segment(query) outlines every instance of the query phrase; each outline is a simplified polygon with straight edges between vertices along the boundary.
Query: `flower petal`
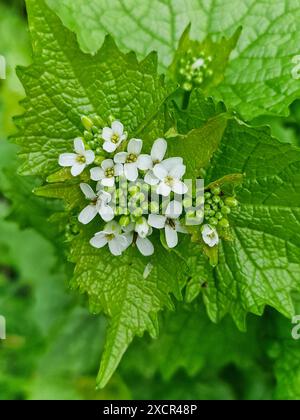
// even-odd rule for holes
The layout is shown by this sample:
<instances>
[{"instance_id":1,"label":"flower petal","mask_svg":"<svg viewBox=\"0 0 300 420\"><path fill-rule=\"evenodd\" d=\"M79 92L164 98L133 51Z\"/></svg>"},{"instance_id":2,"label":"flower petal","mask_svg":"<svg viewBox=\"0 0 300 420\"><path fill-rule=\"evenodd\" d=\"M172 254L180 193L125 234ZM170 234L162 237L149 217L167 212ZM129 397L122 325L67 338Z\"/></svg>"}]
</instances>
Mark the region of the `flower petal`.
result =
<instances>
[{"instance_id":1,"label":"flower petal","mask_svg":"<svg viewBox=\"0 0 300 420\"><path fill-rule=\"evenodd\" d=\"M131 154L139 155L141 152L143 143L141 139L131 139L128 144L127 151Z\"/></svg>"},{"instance_id":2,"label":"flower petal","mask_svg":"<svg viewBox=\"0 0 300 420\"><path fill-rule=\"evenodd\" d=\"M176 193L176 194L183 195L187 193L188 189L188 188L184 183L184 182L177 180L178 181L174 181L172 187L172 191Z\"/></svg>"},{"instance_id":3,"label":"flower petal","mask_svg":"<svg viewBox=\"0 0 300 420\"><path fill-rule=\"evenodd\" d=\"M59 165L63 167L70 167L74 165L76 161L77 155L73 153L64 153L59 156Z\"/></svg>"},{"instance_id":4,"label":"flower petal","mask_svg":"<svg viewBox=\"0 0 300 420\"><path fill-rule=\"evenodd\" d=\"M157 229L161 229L164 228L166 220L166 217L161 215L151 214L150 214L148 218L148 224L153 227Z\"/></svg>"},{"instance_id":5,"label":"flower petal","mask_svg":"<svg viewBox=\"0 0 300 420\"><path fill-rule=\"evenodd\" d=\"M100 248L104 247L107 243L108 241L106 237L104 232L102 232L95 234L95 236L90 240L90 244L94 247L96 248Z\"/></svg>"},{"instance_id":6,"label":"flower petal","mask_svg":"<svg viewBox=\"0 0 300 420\"><path fill-rule=\"evenodd\" d=\"M182 203L179 202L175 200L172 200L168 205L165 212L166 217L174 219L178 218L182 213L183 209Z\"/></svg>"},{"instance_id":7,"label":"flower petal","mask_svg":"<svg viewBox=\"0 0 300 420\"><path fill-rule=\"evenodd\" d=\"M93 163L95 159L95 153L91 150L87 150L84 155L86 159L86 164L89 165Z\"/></svg>"},{"instance_id":8,"label":"flower petal","mask_svg":"<svg viewBox=\"0 0 300 420\"><path fill-rule=\"evenodd\" d=\"M109 153L113 153L117 148L117 144L115 144L110 141L105 141L103 145L103 149L107 152Z\"/></svg>"},{"instance_id":9,"label":"flower petal","mask_svg":"<svg viewBox=\"0 0 300 420\"><path fill-rule=\"evenodd\" d=\"M101 166L104 171L106 170L114 167L114 163L112 159L106 159L102 162Z\"/></svg>"},{"instance_id":10,"label":"flower petal","mask_svg":"<svg viewBox=\"0 0 300 420\"><path fill-rule=\"evenodd\" d=\"M124 172L126 179L133 182L137 180L138 176L138 171L136 162L134 163L126 163L124 166Z\"/></svg>"},{"instance_id":11,"label":"flower petal","mask_svg":"<svg viewBox=\"0 0 300 420\"><path fill-rule=\"evenodd\" d=\"M154 166L153 171L154 175L159 179L162 180L168 175L168 171L167 170L163 165L164 164L158 164Z\"/></svg>"},{"instance_id":12,"label":"flower petal","mask_svg":"<svg viewBox=\"0 0 300 420\"><path fill-rule=\"evenodd\" d=\"M171 157L173 158L169 158L161 162L161 163L165 169L169 172L172 168L177 166L183 164L183 159L180 157Z\"/></svg>"},{"instance_id":13,"label":"flower petal","mask_svg":"<svg viewBox=\"0 0 300 420\"><path fill-rule=\"evenodd\" d=\"M175 227L177 232L187 234L188 232L188 231L185 226L184 226L179 222L181 221L176 221L175 223Z\"/></svg>"},{"instance_id":14,"label":"flower petal","mask_svg":"<svg viewBox=\"0 0 300 420\"><path fill-rule=\"evenodd\" d=\"M169 173L172 177L177 179L181 179L185 173L186 169L186 166L181 164L179 165L177 165L172 168Z\"/></svg>"},{"instance_id":15,"label":"flower petal","mask_svg":"<svg viewBox=\"0 0 300 420\"><path fill-rule=\"evenodd\" d=\"M88 205L87 207L83 209L79 215L78 219L80 223L86 225L92 221L96 216L98 212L97 213L97 209L95 205Z\"/></svg>"},{"instance_id":16,"label":"flower petal","mask_svg":"<svg viewBox=\"0 0 300 420\"><path fill-rule=\"evenodd\" d=\"M114 168L114 172L115 176L119 176L123 175L124 169L122 164L116 163L118 164L115 164Z\"/></svg>"},{"instance_id":17,"label":"flower petal","mask_svg":"<svg viewBox=\"0 0 300 420\"><path fill-rule=\"evenodd\" d=\"M142 238L147 236L149 232L150 227L146 219L143 217L141 221L136 223L135 230L138 234Z\"/></svg>"},{"instance_id":18,"label":"flower petal","mask_svg":"<svg viewBox=\"0 0 300 420\"><path fill-rule=\"evenodd\" d=\"M127 241L125 237L120 235L116 237L109 241L109 248L111 253L116 256L120 256L124 250L125 250L127 245ZM123 240L124 238L125 242Z\"/></svg>"},{"instance_id":19,"label":"flower petal","mask_svg":"<svg viewBox=\"0 0 300 420\"><path fill-rule=\"evenodd\" d=\"M177 231L168 225L166 225L165 228L165 236L167 244L169 248L174 248L178 243L178 236Z\"/></svg>"},{"instance_id":20,"label":"flower petal","mask_svg":"<svg viewBox=\"0 0 300 420\"><path fill-rule=\"evenodd\" d=\"M154 143L152 147L151 153L151 157L153 162L161 162L163 159L167 150L167 143L165 139L159 138Z\"/></svg>"},{"instance_id":21,"label":"flower petal","mask_svg":"<svg viewBox=\"0 0 300 420\"><path fill-rule=\"evenodd\" d=\"M151 170L147 172L144 178L144 181L148 184L154 186L152 185L157 185L159 183L159 179L155 176L152 170Z\"/></svg>"},{"instance_id":22,"label":"flower petal","mask_svg":"<svg viewBox=\"0 0 300 420\"><path fill-rule=\"evenodd\" d=\"M102 180L105 176L104 170L103 169L99 167L95 167L90 170L90 176L93 181L98 181Z\"/></svg>"},{"instance_id":23,"label":"flower petal","mask_svg":"<svg viewBox=\"0 0 300 420\"><path fill-rule=\"evenodd\" d=\"M171 188L163 182L161 182L158 186L156 190L157 195L158 194L166 197L170 195L171 192Z\"/></svg>"},{"instance_id":24,"label":"flower petal","mask_svg":"<svg viewBox=\"0 0 300 420\"><path fill-rule=\"evenodd\" d=\"M83 193L86 199L92 200L91 201L96 199L97 197L95 193L91 187L91 186L85 183L81 183L80 186L81 190Z\"/></svg>"},{"instance_id":25,"label":"flower petal","mask_svg":"<svg viewBox=\"0 0 300 420\"><path fill-rule=\"evenodd\" d=\"M108 127L104 127L102 133L102 137L106 142L110 142L113 134L113 130L112 129Z\"/></svg>"},{"instance_id":26,"label":"flower petal","mask_svg":"<svg viewBox=\"0 0 300 420\"><path fill-rule=\"evenodd\" d=\"M86 166L86 164L85 163L81 163L75 162L75 163L71 169L71 172L72 176L76 177L77 176L81 174L84 170Z\"/></svg>"},{"instance_id":27,"label":"flower petal","mask_svg":"<svg viewBox=\"0 0 300 420\"><path fill-rule=\"evenodd\" d=\"M150 155L144 154L143 154L138 157L137 162L138 168L141 170L147 170L152 169L153 165L152 159Z\"/></svg>"},{"instance_id":28,"label":"flower petal","mask_svg":"<svg viewBox=\"0 0 300 420\"><path fill-rule=\"evenodd\" d=\"M115 184L115 178L113 177L109 177L111 178L103 178L101 181L102 185L108 187L113 187Z\"/></svg>"},{"instance_id":29,"label":"flower petal","mask_svg":"<svg viewBox=\"0 0 300 420\"><path fill-rule=\"evenodd\" d=\"M104 204L100 207L99 212L99 213L102 219L106 222L108 222L114 219L114 212L112 208L109 206Z\"/></svg>"},{"instance_id":30,"label":"flower petal","mask_svg":"<svg viewBox=\"0 0 300 420\"><path fill-rule=\"evenodd\" d=\"M137 247L141 253L141 254L145 256L149 256L153 254L154 252L154 247L150 240L148 238L144 238L138 237L136 243Z\"/></svg>"},{"instance_id":31,"label":"flower petal","mask_svg":"<svg viewBox=\"0 0 300 420\"><path fill-rule=\"evenodd\" d=\"M120 137L122 136L124 131L124 127L122 123L119 121L114 121L112 124L112 129L113 133L115 133L119 135Z\"/></svg>"},{"instance_id":32,"label":"flower petal","mask_svg":"<svg viewBox=\"0 0 300 420\"><path fill-rule=\"evenodd\" d=\"M85 148L84 143L82 138L75 138L74 141L74 149L76 153L80 155L84 155L85 153Z\"/></svg>"},{"instance_id":33,"label":"flower petal","mask_svg":"<svg viewBox=\"0 0 300 420\"><path fill-rule=\"evenodd\" d=\"M117 153L114 157L114 161L115 163L119 163L124 164L126 161L128 154L127 152L121 152Z\"/></svg>"}]
</instances>

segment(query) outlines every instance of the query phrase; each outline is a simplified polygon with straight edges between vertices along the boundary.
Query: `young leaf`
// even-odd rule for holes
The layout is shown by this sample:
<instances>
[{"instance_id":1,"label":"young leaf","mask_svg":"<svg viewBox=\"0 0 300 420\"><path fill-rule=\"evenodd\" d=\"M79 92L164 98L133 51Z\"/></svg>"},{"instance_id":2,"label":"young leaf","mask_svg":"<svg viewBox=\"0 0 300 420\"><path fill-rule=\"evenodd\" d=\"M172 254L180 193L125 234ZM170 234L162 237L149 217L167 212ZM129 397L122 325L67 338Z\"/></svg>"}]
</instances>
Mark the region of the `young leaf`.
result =
<instances>
[{"instance_id":1,"label":"young leaf","mask_svg":"<svg viewBox=\"0 0 300 420\"><path fill-rule=\"evenodd\" d=\"M108 3L101 0L93 0L88 3L84 0L48 0L49 4L58 12L67 26L76 32L81 44L85 50L95 52L106 33L112 33L123 50L133 49L141 56L153 49L157 50L161 58L161 67L165 69L170 65L179 40L184 30L191 21L191 38L200 41L209 36L214 40L219 40L223 36L231 37L241 25L243 30L236 49L230 58L223 83L210 93L223 100L230 106L236 109L247 119L251 119L258 115L265 113L287 115L289 104L300 95L298 64L300 33L297 29L300 16L299 0L276 0L266 6L265 0L236 0L225 2L221 0L210 1L198 0L187 1L183 0L170 1L154 0L145 0L138 5L131 0L113 0Z\"/></svg>"}]
</instances>

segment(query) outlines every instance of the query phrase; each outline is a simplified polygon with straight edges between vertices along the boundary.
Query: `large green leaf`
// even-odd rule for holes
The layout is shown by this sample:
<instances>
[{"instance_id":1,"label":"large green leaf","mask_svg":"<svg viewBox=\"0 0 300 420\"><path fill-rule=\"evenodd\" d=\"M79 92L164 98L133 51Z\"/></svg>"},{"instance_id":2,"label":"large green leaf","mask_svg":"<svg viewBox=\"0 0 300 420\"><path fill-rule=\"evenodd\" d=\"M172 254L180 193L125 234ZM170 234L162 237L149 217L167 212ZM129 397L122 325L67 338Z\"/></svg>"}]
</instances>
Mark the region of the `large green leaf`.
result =
<instances>
[{"instance_id":1,"label":"large green leaf","mask_svg":"<svg viewBox=\"0 0 300 420\"><path fill-rule=\"evenodd\" d=\"M236 49L232 55L225 73L225 77L220 86L213 90L213 94L238 110L248 119L264 113L287 114L289 104L300 94L298 81L291 76L295 65L292 60L299 52L300 34L298 30L298 24L300 17L300 0L275 0L268 4L263 0L235 0L231 1L215 0L174 0L113 0L109 1L95 0L88 2L81 0L48 0L49 4L56 10L68 27L75 31L84 50L95 52L107 33L114 35L119 46L125 50L132 49L142 56L154 49L160 53L161 67L165 69L171 63L180 37L189 22L192 22L192 38L201 40L208 36L219 40L222 35L232 36L238 27L242 26L243 30Z\"/></svg>"},{"instance_id":2,"label":"large green leaf","mask_svg":"<svg viewBox=\"0 0 300 420\"><path fill-rule=\"evenodd\" d=\"M268 128L252 128L234 118L227 120L227 125L219 145L219 149L214 155L206 175L206 183L217 180L228 174L236 173L245 174L245 181L238 192L239 208L232 212L230 219L232 228L232 241L221 241L219 253L219 264L215 269L205 263L200 245L181 242L179 252L186 257L194 279L199 285L206 282L208 287L203 290L204 299L210 316L214 321L220 320L229 311L240 328L245 328L245 315L249 311L261 316L266 304L272 306L288 317L292 316L294 309L290 294L291 290L299 290L300 256L300 238L299 234L300 216L300 175L300 150L292 146L281 143L272 138ZM196 110L202 101L192 99L190 110L192 115L197 115ZM181 127L189 138L188 125L181 123ZM180 148L182 137L178 137L177 142ZM194 138L194 146L197 151L197 140ZM185 114L188 121L189 109ZM215 133L219 142L219 132ZM194 96L200 96L195 91ZM193 122L197 124L195 117ZM204 124L200 121L200 127Z\"/></svg>"},{"instance_id":3,"label":"large green leaf","mask_svg":"<svg viewBox=\"0 0 300 420\"><path fill-rule=\"evenodd\" d=\"M48 8L43 0L27 0L27 7L34 54L33 64L29 67L20 69L19 74L28 96L23 103L26 113L17 119L19 131L13 140L21 146L21 155L24 160L21 170L22 174L38 174L45 177L58 169L58 154L72 149L73 139L82 132L81 116L97 114L107 121L111 114L122 121L132 137L141 136L149 147L155 139L164 132L164 103L170 94L163 80L157 73L156 55L152 54L139 63L134 54L125 55L119 51L111 38L107 37L100 51L94 56L82 53L73 34L63 27L56 15ZM76 265L73 285L89 295L92 312L102 311L111 318L98 381L100 386L105 386L135 334L142 335L147 329L153 337L157 334L157 312L165 306L172 307L170 292L179 298L185 266L176 256L161 249L151 260L139 256L136 250L120 258L114 258L104 250L94 250L88 242L95 231L86 230L71 243L71 259ZM79 179L64 183L50 184L37 192L41 195L63 198L70 203L69 210L81 204L82 196L78 185ZM142 276L148 263L153 264L153 269L147 279Z\"/></svg>"}]
</instances>

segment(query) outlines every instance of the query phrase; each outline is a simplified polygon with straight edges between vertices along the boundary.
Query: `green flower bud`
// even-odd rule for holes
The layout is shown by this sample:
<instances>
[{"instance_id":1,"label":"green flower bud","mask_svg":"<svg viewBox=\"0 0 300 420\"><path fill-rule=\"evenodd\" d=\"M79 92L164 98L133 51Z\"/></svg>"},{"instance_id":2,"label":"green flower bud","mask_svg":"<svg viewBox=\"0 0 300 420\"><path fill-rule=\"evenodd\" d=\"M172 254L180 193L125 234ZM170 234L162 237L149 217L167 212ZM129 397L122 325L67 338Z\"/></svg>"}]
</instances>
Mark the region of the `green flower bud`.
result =
<instances>
[{"instance_id":1,"label":"green flower bud","mask_svg":"<svg viewBox=\"0 0 300 420\"><path fill-rule=\"evenodd\" d=\"M155 214L159 213L159 204L156 202L151 202L149 208L151 213Z\"/></svg>"},{"instance_id":2,"label":"green flower bud","mask_svg":"<svg viewBox=\"0 0 300 420\"><path fill-rule=\"evenodd\" d=\"M204 210L206 211L210 211L211 209L210 205L209 204L205 204L204 206Z\"/></svg>"},{"instance_id":3,"label":"green flower bud","mask_svg":"<svg viewBox=\"0 0 300 420\"><path fill-rule=\"evenodd\" d=\"M100 116L95 116L93 119L94 125L98 127L99 128L103 128L105 125L105 123Z\"/></svg>"},{"instance_id":4,"label":"green flower bud","mask_svg":"<svg viewBox=\"0 0 300 420\"><path fill-rule=\"evenodd\" d=\"M219 208L220 207L216 204L214 204L211 206L214 211L217 212L218 212Z\"/></svg>"},{"instance_id":5,"label":"green flower bud","mask_svg":"<svg viewBox=\"0 0 300 420\"><path fill-rule=\"evenodd\" d=\"M94 138L93 134L89 131L84 131L84 139L88 142L92 141Z\"/></svg>"},{"instance_id":6,"label":"green flower bud","mask_svg":"<svg viewBox=\"0 0 300 420\"><path fill-rule=\"evenodd\" d=\"M219 222L218 221L215 217L211 217L209 220L209 224L212 226L217 226Z\"/></svg>"},{"instance_id":7,"label":"green flower bud","mask_svg":"<svg viewBox=\"0 0 300 420\"><path fill-rule=\"evenodd\" d=\"M93 125L92 128L92 132L95 134L99 133L99 128L97 126Z\"/></svg>"},{"instance_id":8,"label":"green flower bud","mask_svg":"<svg viewBox=\"0 0 300 420\"><path fill-rule=\"evenodd\" d=\"M129 225L131 221L129 216L127 216L123 215L120 219L119 222L120 226L125 227Z\"/></svg>"},{"instance_id":9,"label":"green flower bud","mask_svg":"<svg viewBox=\"0 0 300 420\"><path fill-rule=\"evenodd\" d=\"M139 199L139 202L144 202L146 197L145 198L145 194L141 192L136 196L138 197L136 197L138 201Z\"/></svg>"},{"instance_id":10,"label":"green flower bud","mask_svg":"<svg viewBox=\"0 0 300 420\"><path fill-rule=\"evenodd\" d=\"M221 211L223 215L227 215L231 213L231 209L227 206L226 205L222 207Z\"/></svg>"},{"instance_id":11,"label":"green flower bud","mask_svg":"<svg viewBox=\"0 0 300 420\"><path fill-rule=\"evenodd\" d=\"M221 220L223 218L223 214L221 212L217 212L215 216L218 220Z\"/></svg>"},{"instance_id":12,"label":"green flower bud","mask_svg":"<svg viewBox=\"0 0 300 420\"><path fill-rule=\"evenodd\" d=\"M207 201L206 199L206 203L210 205L214 204L213 203L212 199L208 199Z\"/></svg>"},{"instance_id":13,"label":"green flower bud","mask_svg":"<svg viewBox=\"0 0 300 420\"><path fill-rule=\"evenodd\" d=\"M81 121L83 125L87 131L91 131L91 130L93 126L93 122L90 118L86 116L82 116L81 119Z\"/></svg>"},{"instance_id":14,"label":"green flower bud","mask_svg":"<svg viewBox=\"0 0 300 420\"><path fill-rule=\"evenodd\" d=\"M232 197L227 197L225 200L225 204L229 207L237 207L238 205L238 200L237 202L236 198Z\"/></svg>"},{"instance_id":15,"label":"green flower bud","mask_svg":"<svg viewBox=\"0 0 300 420\"><path fill-rule=\"evenodd\" d=\"M105 159L105 157L103 156L96 156L94 163L99 166L100 166Z\"/></svg>"},{"instance_id":16,"label":"green flower bud","mask_svg":"<svg viewBox=\"0 0 300 420\"><path fill-rule=\"evenodd\" d=\"M213 197L213 199L214 203L218 204L221 200L220 196L216 195Z\"/></svg>"},{"instance_id":17,"label":"green flower bud","mask_svg":"<svg viewBox=\"0 0 300 420\"><path fill-rule=\"evenodd\" d=\"M139 193L140 192L140 188L136 185L129 187L128 191L131 196L135 196L134 195Z\"/></svg>"},{"instance_id":18,"label":"green flower bud","mask_svg":"<svg viewBox=\"0 0 300 420\"><path fill-rule=\"evenodd\" d=\"M190 198L185 198L183 201L183 206L186 208L192 207L193 203L192 199Z\"/></svg>"},{"instance_id":19,"label":"green flower bud","mask_svg":"<svg viewBox=\"0 0 300 420\"><path fill-rule=\"evenodd\" d=\"M211 193L209 192L205 192L204 195L204 197L206 200L211 198Z\"/></svg>"},{"instance_id":20,"label":"green flower bud","mask_svg":"<svg viewBox=\"0 0 300 420\"><path fill-rule=\"evenodd\" d=\"M185 82L182 86L185 91L191 91L193 87L193 85L191 83L187 82Z\"/></svg>"},{"instance_id":21,"label":"green flower bud","mask_svg":"<svg viewBox=\"0 0 300 420\"><path fill-rule=\"evenodd\" d=\"M142 208L136 208L133 212L133 216L136 218L140 218L143 214L143 212Z\"/></svg>"},{"instance_id":22,"label":"green flower bud","mask_svg":"<svg viewBox=\"0 0 300 420\"><path fill-rule=\"evenodd\" d=\"M148 203L147 202L143 202L141 205L141 207L143 211L144 212L148 212Z\"/></svg>"},{"instance_id":23,"label":"green flower bud","mask_svg":"<svg viewBox=\"0 0 300 420\"><path fill-rule=\"evenodd\" d=\"M219 222L220 223L218 223L220 227L224 228L228 228L230 226L229 222L226 218L222 218Z\"/></svg>"},{"instance_id":24,"label":"green flower bud","mask_svg":"<svg viewBox=\"0 0 300 420\"><path fill-rule=\"evenodd\" d=\"M195 218L196 214L196 212L192 210L190 212L189 210L186 214L186 217L189 218Z\"/></svg>"}]
</instances>

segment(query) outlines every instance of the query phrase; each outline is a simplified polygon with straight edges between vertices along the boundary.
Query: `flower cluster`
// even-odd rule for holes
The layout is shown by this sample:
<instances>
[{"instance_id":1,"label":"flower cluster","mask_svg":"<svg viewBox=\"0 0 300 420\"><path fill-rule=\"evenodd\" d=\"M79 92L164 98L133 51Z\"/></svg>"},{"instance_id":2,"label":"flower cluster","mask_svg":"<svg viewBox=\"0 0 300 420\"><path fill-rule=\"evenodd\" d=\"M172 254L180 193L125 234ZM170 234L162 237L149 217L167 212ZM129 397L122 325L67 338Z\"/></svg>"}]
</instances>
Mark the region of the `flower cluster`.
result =
<instances>
[{"instance_id":1,"label":"flower cluster","mask_svg":"<svg viewBox=\"0 0 300 420\"><path fill-rule=\"evenodd\" d=\"M78 216L78 221L84 225L90 224L97 216L105 222L103 229L95 234L89 243L96 248L101 248L107 245L113 255L119 256L132 244L145 256L153 255L154 247L149 238L155 230L163 230L166 246L173 249L178 243L178 233L188 233L187 224L189 218L197 216L201 230L203 241L212 248L219 243L217 227L226 228L228 222L226 217L235 203L223 200L221 190L217 188L202 195L199 207L194 207L188 186L183 180L186 170L182 157L167 157L167 141L162 138L155 140L149 154L142 153L143 139L129 138L121 121L112 121L110 127L105 127L100 117L89 118L85 116L81 119L85 129L83 136L74 140L74 153L62 153L59 157L59 164L63 167L70 167L72 176L79 176L84 172L89 175L89 182L80 182L80 189L88 203Z\"/></svg>"},{"instance_id":2,"label":"flower cluster","mask_svg":"<svg viewBox=\"0 0 300 420\"><path fill-rule=\"evenodd\" d=\"M179 70L178 68L179 75L179 79L181 83L182 88L187 91L191 91L193 88L201 86L206 78L212 76L212 69L209 67L212 61L212 57L208 56L207 58L203 51L199 52L196 56L190 48L179 61Z\"/></svg>"}]
</instances>

